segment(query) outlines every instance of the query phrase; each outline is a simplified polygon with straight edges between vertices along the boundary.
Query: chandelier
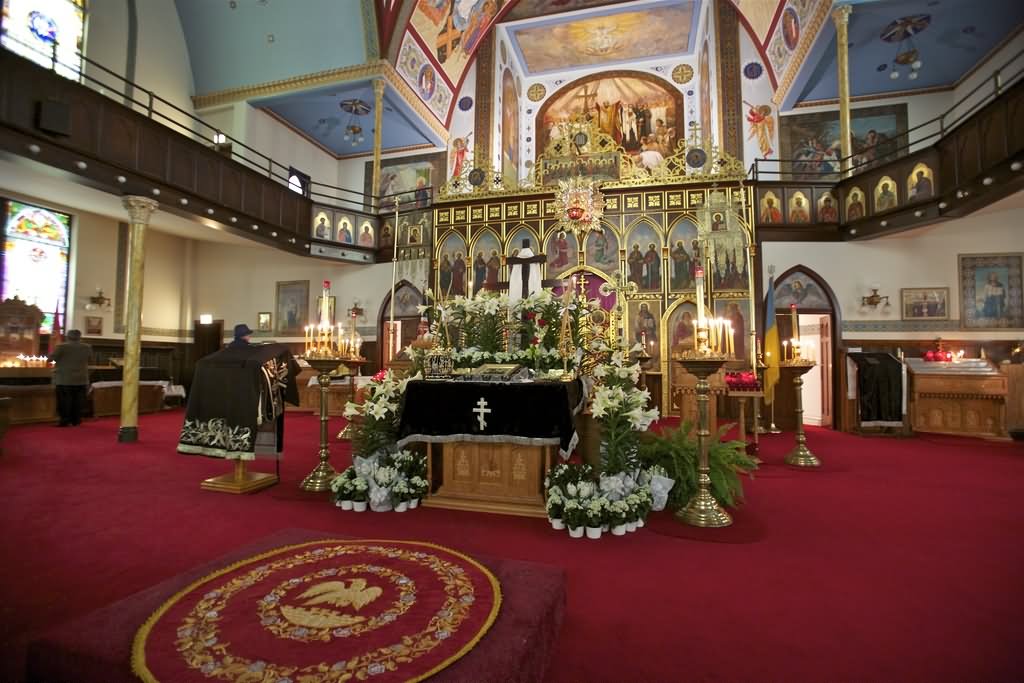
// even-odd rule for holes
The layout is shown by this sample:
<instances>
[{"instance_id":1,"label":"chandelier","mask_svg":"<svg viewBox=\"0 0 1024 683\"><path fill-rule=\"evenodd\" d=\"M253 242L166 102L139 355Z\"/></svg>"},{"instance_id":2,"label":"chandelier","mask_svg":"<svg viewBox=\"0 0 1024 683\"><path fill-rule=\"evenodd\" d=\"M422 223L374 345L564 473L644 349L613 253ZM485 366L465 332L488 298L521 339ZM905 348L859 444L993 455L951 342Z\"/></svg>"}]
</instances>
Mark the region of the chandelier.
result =
<instances>
[{"instance_id":1,"label":"chandelier","mask_svg":"<svg viewBox=\"0 0 1024 683\"><path fill-rule=\"evenodd\" d=\"M344 111L349 114L348 122L343 137L344 141L350 141L352 146L356 146L364 141L363 129L360 118L368 114L370 110L369 104L362 100L358 99L347 99L340 102L339 107Z\"/></svg>"},{"instance_id":2,"label":"chandelier","mask_svg":"<svg viewBox=\"0 0 1024 683\"><path fill-rule=\"evenodd\" d=\"M581 244L588 232L602 230L601 222L606 202L593 180L577 176L565 181L560 181L554 200L555 212L560 221L560 228L574 233Z\"/></svg>"}]
</instances>

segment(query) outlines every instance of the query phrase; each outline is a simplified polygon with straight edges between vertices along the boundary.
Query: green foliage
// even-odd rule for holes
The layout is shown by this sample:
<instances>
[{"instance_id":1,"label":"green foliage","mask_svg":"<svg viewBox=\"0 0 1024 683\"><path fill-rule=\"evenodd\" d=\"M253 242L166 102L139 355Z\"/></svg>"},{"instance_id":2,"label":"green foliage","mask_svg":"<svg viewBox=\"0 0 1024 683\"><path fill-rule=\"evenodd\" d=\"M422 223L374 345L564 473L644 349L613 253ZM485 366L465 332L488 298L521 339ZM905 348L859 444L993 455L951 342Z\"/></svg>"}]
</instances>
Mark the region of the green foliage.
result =
<instances>
[{"instance_id":1,"label":"green foliage","mask_svg":"<svg viewBox=\"0 0 1024 683\"><path fill-rule=\"evenodd\" d=\"M698 452L696 436L693 425L688 422L682 424L677 430L666 429L660 435L650 432L643 434L640 447L641 459L647 467L658 465L664 468L675 483L669 495L668 506L673 509L682 509L698 490ZM745 442L737 440L722 442L722 438L732 425L724 425L709 441L709 463L712 495L723 505L734 508L743 498L741 474L751 475L758 468L759 459L747 455Z\"/></svg>"}]
</instances>

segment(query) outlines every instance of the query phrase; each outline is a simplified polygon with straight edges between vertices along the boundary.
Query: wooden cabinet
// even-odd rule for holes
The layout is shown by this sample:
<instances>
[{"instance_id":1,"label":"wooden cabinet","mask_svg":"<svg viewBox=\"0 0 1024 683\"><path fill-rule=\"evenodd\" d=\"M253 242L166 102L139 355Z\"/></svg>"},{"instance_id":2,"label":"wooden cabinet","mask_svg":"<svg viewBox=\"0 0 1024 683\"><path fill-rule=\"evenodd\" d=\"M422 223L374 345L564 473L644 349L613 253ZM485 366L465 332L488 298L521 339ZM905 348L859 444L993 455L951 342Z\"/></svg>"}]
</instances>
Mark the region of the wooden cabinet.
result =
<instances>
[{"instance_id":1,"label":"wooden cabinet","mask_svg":"<svg viewBox=\"0 0 1024 683\"><path fill-rule=\"evenodd\" d=\"M995 438L1007 437L1006 417L1007 378L987 361L975 359L954 363L927 363L919 359L907 359L911 380L911 389L909 409L913 431Z\"/></svg>"},{"instance_id":2,"label":"wooden cabinet","mask_svg":"<svg viewBox=\"0 0 1024 683\"><path fill-rule=\"evenodd\" d=\"M429 452L429 476L434 492L424 501L425 505L457 509L529 516L546 516L543 486L549 455L554 447L529 446L505 443L453 442L431 445Z\"/></svg>"}]
</instances>

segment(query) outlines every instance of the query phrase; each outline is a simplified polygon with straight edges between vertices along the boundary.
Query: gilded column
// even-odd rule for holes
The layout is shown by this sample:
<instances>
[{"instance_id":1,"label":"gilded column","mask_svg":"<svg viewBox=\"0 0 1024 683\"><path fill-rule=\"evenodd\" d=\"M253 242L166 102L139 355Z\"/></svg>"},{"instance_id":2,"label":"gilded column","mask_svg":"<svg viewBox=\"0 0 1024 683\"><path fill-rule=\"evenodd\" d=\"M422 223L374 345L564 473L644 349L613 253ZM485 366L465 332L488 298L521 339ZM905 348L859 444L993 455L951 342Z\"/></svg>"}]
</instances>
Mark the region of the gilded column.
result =
<instances>
[{"instance_id":1,"label":"gilded column","mask_svg":"<svg viewBox=\"0 0 1024 683\"><path fill-rule=\"evenodd\" d=\"M371 194L375 199L379 193L380 185L381 155L382 143L382 125L383 99L386 83L383 79L376 79L373 84L375 100L374 107L374 127L372 173L371 184Z\"/></svg>"},{"instance_id":2,"label":"gilded column","mask_svg":"<svg viewBox=\"0 0 1024 683\"><path fill-rule=\"evenodd\" d=\"M849 75L849 54L848 19L853 7L849 5L839 5L832 10L832 18L836 26L837 38L837 57L840 139L841 143L842 169L844 176L848 174L852 152L850 108Z\"/></svg>"},{"instance_id":3,"label":"gilded column","mask_svg":"<svg viewBox=\"0 0 1024 683\"><path fill-rule=\"evenodd\" d=\"M128 286L125 322L124 356L122 386L121 420L118 435L118 442L135 442L138 438L138 404L144 269L145 247L145 234L151 215L158 207L158 202L142 196L125 196L122 202L130 217L128 252Z\"/></svg>"}]
</instances>

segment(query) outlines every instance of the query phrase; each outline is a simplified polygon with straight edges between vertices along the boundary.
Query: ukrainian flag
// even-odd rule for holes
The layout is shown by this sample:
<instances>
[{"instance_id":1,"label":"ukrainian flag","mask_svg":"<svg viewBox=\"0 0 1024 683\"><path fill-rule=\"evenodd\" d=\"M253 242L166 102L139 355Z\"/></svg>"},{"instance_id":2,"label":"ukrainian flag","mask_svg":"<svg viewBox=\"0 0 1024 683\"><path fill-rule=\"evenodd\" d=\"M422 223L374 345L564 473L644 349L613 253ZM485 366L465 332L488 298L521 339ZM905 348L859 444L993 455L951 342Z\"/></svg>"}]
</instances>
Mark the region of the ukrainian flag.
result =
<instances>
[{"instance_id":1,"label":"ukrainian flag","mask_svg":"<svg viewBox=\"0 0 1024 683\"><path fill-rule=\"evenodd\" d=\"M764 400L766 404L772 404L775 386L779 380L780 372L779 368L780 354L779 332L776 322L774 294L774 277L770 276L768 283L764 313L765 330L764 335L764 359L766 367L764 373L763 386L765 395Z\"/></svg>"}]
</instances>

